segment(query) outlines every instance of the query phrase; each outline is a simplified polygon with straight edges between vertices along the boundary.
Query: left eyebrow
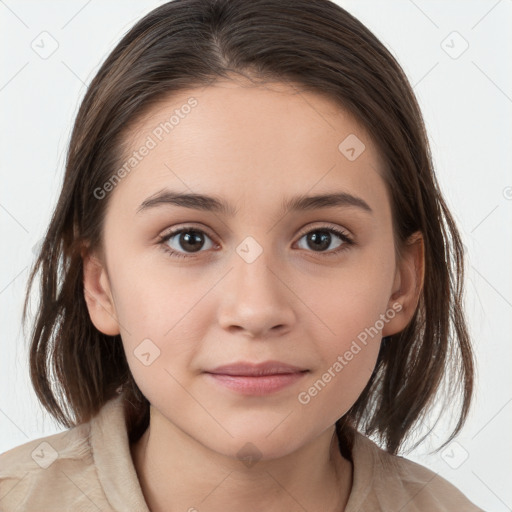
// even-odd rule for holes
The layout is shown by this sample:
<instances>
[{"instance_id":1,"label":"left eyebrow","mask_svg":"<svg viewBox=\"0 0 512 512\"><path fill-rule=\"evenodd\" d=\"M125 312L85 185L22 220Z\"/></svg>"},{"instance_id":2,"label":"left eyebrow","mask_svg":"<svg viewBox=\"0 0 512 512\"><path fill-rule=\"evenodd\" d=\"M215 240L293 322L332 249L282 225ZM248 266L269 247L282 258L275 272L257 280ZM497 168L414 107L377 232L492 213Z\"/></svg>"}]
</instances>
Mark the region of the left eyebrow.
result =
<instances>
[{"instance_id":1,"label":"left eyebrow","mask_svg":"<svg viewBox=\"0 0 512 512\"><path fill-rule=\"evenodd\" d=\"M173 205L193 209L218 213L230 216L235 216L238 211L234 206L218 197L201 194L185 193L179 193L166 189L162 190L143 201L137 210L137 214L155 207L162 205ZM282 213L289 211L306 211L323 208L334 207L356 207L370 214L374 214L372 208L361 198L345 192L337 192L339 193L323 194L309 196L303 195L296 196L283 201L282 206Z\"/></svg>"}]
</instances>

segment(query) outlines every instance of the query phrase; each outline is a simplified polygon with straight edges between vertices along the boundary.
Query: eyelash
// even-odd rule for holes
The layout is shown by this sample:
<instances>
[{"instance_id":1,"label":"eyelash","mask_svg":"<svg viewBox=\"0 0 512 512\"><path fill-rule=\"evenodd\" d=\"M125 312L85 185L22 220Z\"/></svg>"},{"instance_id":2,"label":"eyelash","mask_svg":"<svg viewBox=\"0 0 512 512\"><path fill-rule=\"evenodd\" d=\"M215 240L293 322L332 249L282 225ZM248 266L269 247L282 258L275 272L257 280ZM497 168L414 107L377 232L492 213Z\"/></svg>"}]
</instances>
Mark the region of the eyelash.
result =
<instances>
[{"instance_id":1,"label":"eyelash","mask_svg":"<svg viewBox=\"0 0 512 512\"><path fill-rule=\"evenodd\" d=\"M301 233L299 240L303 238L304 236L314 232L328 232L337 235L344 243L334 250L327 252L319 252L317 253L329 257L333 257L348 249L356 243L344 232L336 228L324 226L321 227L312 229L308 231ZM166 243L174 236L184 232L194 231L205 235L210 238L206 232L198 228L188 226L165 234L159 237L158 243L167 254L174 258L194 258L196 253L190 254L184 253L171 249Z\"/></svg>"}]
</instances>

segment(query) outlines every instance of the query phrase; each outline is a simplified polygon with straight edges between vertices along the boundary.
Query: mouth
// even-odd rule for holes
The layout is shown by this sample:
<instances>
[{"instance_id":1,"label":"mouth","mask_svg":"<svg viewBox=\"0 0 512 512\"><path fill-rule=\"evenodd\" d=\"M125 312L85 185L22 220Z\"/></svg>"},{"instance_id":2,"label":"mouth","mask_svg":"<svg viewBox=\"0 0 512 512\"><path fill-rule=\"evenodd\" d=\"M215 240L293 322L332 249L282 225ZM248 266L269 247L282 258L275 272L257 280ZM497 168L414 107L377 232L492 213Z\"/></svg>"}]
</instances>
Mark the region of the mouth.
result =
<instances>
[{"instance_id":1,"label":"mouth","mask_svg":"<svg viewBox=\"0 0 512 512\"><path fill-rule=\"evenodd\" d=\"M242 361L219 366L211 370L206 370L206 373L236 376L251 376L256 377L272 375L289 374L304 372L310 370L279 361L267 361L260 363L254 363Z\"/></svg>"},{"instance_id":2,"label":"mouth","mask_svg":"<svg viewBox=\"0 0 512 512\"><path fill-rule=\"evenodd\" d=\"M204 372L207 377L223 387L244 395L254 395L259 396L274 393L297 382L305 376L310 370L278 361L265 361L267 362L257 364L245 362L239 362L221 366L211 370Z\"/></svg>"}]
</instances>

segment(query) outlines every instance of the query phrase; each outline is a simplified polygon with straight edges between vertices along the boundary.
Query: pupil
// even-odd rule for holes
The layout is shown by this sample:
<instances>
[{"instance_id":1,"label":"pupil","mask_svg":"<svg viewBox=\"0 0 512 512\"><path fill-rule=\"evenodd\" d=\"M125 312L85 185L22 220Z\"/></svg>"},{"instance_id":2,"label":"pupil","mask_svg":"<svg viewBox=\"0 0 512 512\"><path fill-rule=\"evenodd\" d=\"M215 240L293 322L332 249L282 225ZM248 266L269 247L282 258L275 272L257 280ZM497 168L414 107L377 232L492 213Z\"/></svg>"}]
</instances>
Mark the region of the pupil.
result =
<instances>
[{"instance_id":1,"label":"pupil","mask_svg":"<svg viewBox=\"0 0 512 512\"><path fill-rule=\"evenodd\" d=\"M187 245L189 246L188 248L193 252L200 250L203 242L202 238L202 234L196 231L190 231L180 234L180 244L183 249L187 249Z\"/></svg>"},{"instance_id":2,"label":"pupil","mask_svg":"<svg viewBox=\"0 0 512 512\"><path fill-rule=\"evenodd\" d=\"M308 242L310 241L314 243L311 247L315 250L328 248L330 244L330 233L325 231L318 231L311 233L308 237ZM316 235L320 232L320 236Z\"/></svg>"}]
</instances>

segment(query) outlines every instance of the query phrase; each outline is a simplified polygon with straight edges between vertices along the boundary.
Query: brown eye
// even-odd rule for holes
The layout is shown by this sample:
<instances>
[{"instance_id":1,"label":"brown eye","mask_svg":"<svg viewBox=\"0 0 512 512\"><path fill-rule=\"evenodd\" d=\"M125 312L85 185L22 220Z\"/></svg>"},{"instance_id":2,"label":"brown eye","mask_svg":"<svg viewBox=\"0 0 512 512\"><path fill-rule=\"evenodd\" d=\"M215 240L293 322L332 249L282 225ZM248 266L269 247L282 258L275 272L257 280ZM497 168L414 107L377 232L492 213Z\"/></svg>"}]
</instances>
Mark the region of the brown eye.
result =
<instances>
[{"instance_id":1,"label":"brown eye","mask_svg":"<svg viewBox=\"0 0 512 512\"><path fill-rule=\"evenodd\" d=\"M214 247L210 238L204 231L194 228L183 228L170 233L161 238L160 243L163 244L165 250L174 256L181 257L187 257L189 253L192 254L200 251L207 245L206 249ZM211 245L208 247L208 242Z\"/></svg>"},{"instance_id":2,"label":"brown eye","mask_svg":"<svg viewBox=\"0 0 512 512\"><path fill-rule=\"evenodd\" d=\"M329 255L338 253L353 244L353 241L349 238L347 234L337 229L329 227L313 229L303 235L300 240L306 238L306 248L310 249L314 252L321 252L319 253L327 252ZM342 241L336 245L331 246L336 243L336 238Z\"/></svg>"}]
</instances>

